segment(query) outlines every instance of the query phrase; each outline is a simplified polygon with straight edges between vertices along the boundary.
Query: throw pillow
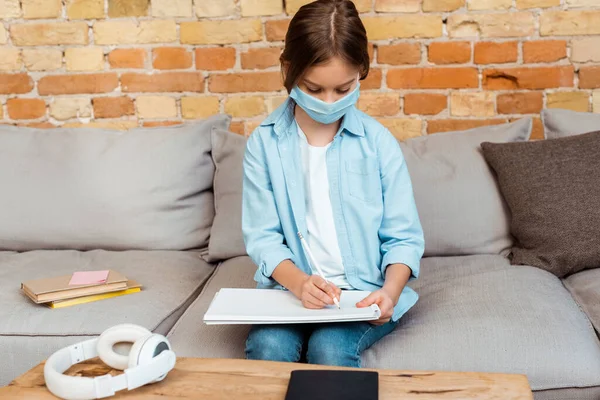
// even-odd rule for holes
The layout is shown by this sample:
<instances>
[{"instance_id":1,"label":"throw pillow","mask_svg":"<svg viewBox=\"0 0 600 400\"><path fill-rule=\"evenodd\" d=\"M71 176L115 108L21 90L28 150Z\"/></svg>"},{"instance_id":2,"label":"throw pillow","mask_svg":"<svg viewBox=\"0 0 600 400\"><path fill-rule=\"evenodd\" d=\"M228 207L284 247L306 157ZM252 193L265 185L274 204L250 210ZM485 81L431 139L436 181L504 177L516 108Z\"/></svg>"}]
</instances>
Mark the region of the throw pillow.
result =
<instances>
[{"instance_id":1,"label":"throw pillow","mask_svg":"<svg viewBox=\"0 0 600 400\"><path fill-rule=\"evenodd\" d=\"M481 145L486 159L498 175L499 185L512 213L511 231L517 240L511 251L511 262L515 265L529 265L541 268L561 277L586 269L600 267L600 131L570 137L533 142L500 144L486 142Z\"/></svg>"},{"instance_id":2,"label":"throw pillow","mask_svg":"<svg viewBox=\"0 0 600 400\"><path fill-rule=\"evenodd\" d=\"M573 111L562 109L544 109L541 114L546 138L552 139L576 135L600 130L600 114Z\"/></svg>"},{"instance_id":3,"label":"throw pillow","mask_svg":"<svg viewBox=\"0 0 600 400\"><path fill-rule=\"evenodd\" d=\"M212 148L211 153L215 168L213 188L215 201L215 218L211 229L207 261L216 262L247 254L243 238L241 222L242 216L243 161L247 140L244 136L216 128L211 132Z\"/></svg>"},{"instance_id":4,"label":"throw pillow","mask_svg":"<svg viewBox=\"0 0 600 400\"><path fill-rule=\"evenodd\" d=\"M72 128L40 129L0 126L0 137L0 250L22 251L52 249L93 250L185 250L206 248L214 215L212 187L214 167L210 154L210 133L213 125L227 129L230 119L227 115L218 115L201 121L169 127L137 128L124 132L94 128Z\"/></svg>"},{"instance_id":5,"label":"throw pillow","mask_svg":"<svg viewBox=\"0 0 600 400\"><path fill-rule=\"evenodd\" d=\"M530 140L532 121L529 117L511 123L494 126L487 126L456 132L441 133L410 139L400 144L411 178L416 203L425 236L425 257L482 254L507 254L514 241L510 234L508 209L498 188L493 172L484 159L480 146L481 141L520 142Z\"/></svg>"}]
</instances>

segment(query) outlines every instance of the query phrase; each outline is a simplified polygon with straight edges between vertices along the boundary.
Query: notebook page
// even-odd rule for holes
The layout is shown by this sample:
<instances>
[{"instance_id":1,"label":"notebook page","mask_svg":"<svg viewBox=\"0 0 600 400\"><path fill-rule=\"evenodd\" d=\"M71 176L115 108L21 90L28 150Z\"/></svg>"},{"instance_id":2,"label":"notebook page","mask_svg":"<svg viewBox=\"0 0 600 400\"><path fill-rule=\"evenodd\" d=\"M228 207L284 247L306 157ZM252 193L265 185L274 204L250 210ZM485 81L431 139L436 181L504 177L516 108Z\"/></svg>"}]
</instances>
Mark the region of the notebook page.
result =
<instances>
[{"instance_id":1,"label":"notebook page","mask_svg":"<svg viewBox=\"0 0 600 400\"><path fill-rule=\"evenodd\" d=\"M363 308L357 308L355 304L367 296L370 292L360 291L342 291L340 302L341 310L334 305L318 310L307 309L302 304L291 292L273 289L248 289L226 288L220 290L215 296L204 317L204 322L208 324L258 324L335 322L362 321L378 319L380 315L379 308L375 306Z\"/></svg>"}]
</instances>

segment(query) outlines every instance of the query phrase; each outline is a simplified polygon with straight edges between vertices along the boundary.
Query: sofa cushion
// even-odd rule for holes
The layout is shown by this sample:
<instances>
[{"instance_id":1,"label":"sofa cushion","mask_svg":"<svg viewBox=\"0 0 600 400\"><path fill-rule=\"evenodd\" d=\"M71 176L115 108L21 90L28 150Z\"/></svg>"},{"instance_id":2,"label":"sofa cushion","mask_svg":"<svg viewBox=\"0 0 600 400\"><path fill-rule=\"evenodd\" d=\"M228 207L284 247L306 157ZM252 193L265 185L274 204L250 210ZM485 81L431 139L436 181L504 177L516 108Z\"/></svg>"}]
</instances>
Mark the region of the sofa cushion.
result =
<instances>
[{"instance_id":1,"label":"sofa cushion","mask_svg":"<svg viewBox=\"0 0 600 400\"><path fill-rule=\"evenodd\" d=\"M400 144L411 177L415 199L425 238L425 256L436 256L482 254L500 254L507 251L513 243L509 228L509 217L507 208L498 189L496 181L481 152L480 143L484 141L510 142L527 141L531 133L532 122L530 118L525 118L512 123L489 127L482 127L459 132L450 132L414 138Z\"/></svg>"},{"instance_id":2,"label":"sofa cushion","mask_svg":"<svg viewBox=\"0 0 600 400\"><path fill-rule=\"evenodd\" d=\"M581 134L600 130L600 114L595 113L579 112L563 109L544 109L541 114L545 132L545 138L552 139Z\"/></svg>"},{"instance_id":3,"label":"sofa cushion","mask_svg":"<svg viewBox=\"0 0 600 400\"><path fill-rule=\"evenodd\" d=\"M512 266L507 259L500 256L467 256L463 257L424 259L421 267L422 275L412 286L421 296L415 307L409 311L398 329L366 352L364 357L365 365L387 368L490 372L527 374L532 390L593 387L600 386L600 344L590 323L557 277L536 267Z\"/></svg>"},{"instance_id":4,"label":"sofa cushion","mask_svg":"<svg viewBox=\"0 0 600 400\"><path fill-rule=\"evenodd\" d=\"M114 324L126 321L144 326L153 331L165 331L171 328L162 326L166 321L172 324L171 317L182 310L187 303L193 300L215 268L202 260L198 252L137 251L112 252L101 250L83 252L64 250L60 251L34 251L22 253L0 253L0 335L95 335ZM143 285L142 292L60 309L51 309L43 305L36 305L19 289L22 281L70 274L77 270L105 270L108 266Z\"/></svg>"},{"instance_id":5,"label":"sofa cushion","mask_svg":"<svg viewBox=\"0 0 600 400\"><path fill-rule=\"evenodd\" d=\"M363 366L370 367L410 370L434 370L500 372L526 374L534 390L599 386L600 382L600 344L588 320L558 279L545 271L532 267L511 266L507 259L496 254L460 257L428 258L422 260L420 279L410 283L421 296L419 302L402 319L397 329L365 352L363 356ZM225 325L208 327L201 321L216 291L222 287L255 287L252 277L256 268L248 257L240 257L220 264L198 298L181 317L168 335L175 350L180 356L222 358L243 358L248 326Z\"/></svg>"},{"instance_id":6,"label":"sofa cushion","mask_svg":"<svg viewBox=\"0 0 600 400\"><path fill-rule=\"evenodd\" d=\"M512 213L511 232L517 240L511 250L511 260L513 264L530 265L545 269L560 277L586 269L600 267L600 131L575 136L524 143L482 143L485 158L497 173L500 189Z\"/></svg>"},{"instance_id":7,"label":"sofa cushion","mask_svg":"<svg viewBox=\"0 0 600 400\"><path fill-rule=\"evenodd\" d=\"M249 325L204 325L203 317L216 293L221 288L256 288L256 283L253 279L257 267L248 256L242 256L225 261L217 266L214 274L207 283L198 297L175 324L167 336L174 350L178 355L187 357L226 358L245 358L244 351L246 338L249 331Z\"/></svg>"},{"instance_id":8,"label":"sofa cushion","mask_svg":"<svg viewBox=\"0 0 600 400\"><path fill-rule=\"evenodd\" d=\"M169 331L179 317L197 296L206 281L214 271L214 267L200 258L199 252L153 251L137 251L111 252L100 250L85 252L64 250L62 251L0 252L0 357L3 361L0 371L0 385L6 384L12 379L40 362L61 347L101 333L108 327L125 322L141 325L155 332L165 334ZM66 275L78 270L101 270L109 267L122 273L129 278L139 281L143 285L142 292L59 309L51 309L43 305L35 305L20 291L20 283L30 279Z\"/></svg>"},{"instance_id":9,"label":"sofa cushion","mask_svg":"<svg viewBox=\"0 0 600 400\"><path fill-rule=\"evenodd\" d=\"M584 271L571 275L562 281L591 321L598 333L600 333L600 264L599 267L594 269Z\"/></svg>"},{"instance_id":10,"label":"sofa cushion","mask_svg":"<svg viewBox=\"0 0 600 400\"><path fill-rule=\"evenodd\" d=\"M247 141L246 137L220 129L213 129L212 134L212 157L216 168L213 187L215 202L215 217L210 233L210 238L207 259L210 262L220 261L247 254L243 237L241 224L242 218L242 201L243 159Z\"/></svg>"},{"instance_id":11,"label":"sofa cushion","mask_svg":"<svg viewBox=\"0 0 600 400\"><path fill-rule=\"evenodd\" d=\"M180 250L204 248L208 245L209 232L214 216L213 196L211 192L214 168L210 155L210 133L212 126L227 128L229 116L219 115L200 122L169 127L151 128L138 128L125 132L93 128L77 129L39 129L4 126L0 127L0 230L0 250L26 251L43 249L108 250Z\"/></svg>"}]
</instances>

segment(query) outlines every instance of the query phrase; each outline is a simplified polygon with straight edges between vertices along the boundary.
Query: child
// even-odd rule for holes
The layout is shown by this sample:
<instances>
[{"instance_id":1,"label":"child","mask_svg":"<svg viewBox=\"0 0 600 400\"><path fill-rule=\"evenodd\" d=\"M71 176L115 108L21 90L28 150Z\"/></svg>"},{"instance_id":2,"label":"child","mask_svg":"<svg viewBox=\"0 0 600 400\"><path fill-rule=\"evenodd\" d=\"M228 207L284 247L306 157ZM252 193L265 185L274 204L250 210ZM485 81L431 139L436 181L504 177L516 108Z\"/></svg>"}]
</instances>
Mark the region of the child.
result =
<instances>
[{"instance_id":1,"label":"child","mask_svg":"<svg viewBox=\"0 0 600 400\"><path fill-rule=\"evenodd\" d=\"M355 108L359 93L359 81L367 77L369 69L368 43L365 29L351 0L318 0L301 8L291 21L281 59L283 75L289 98L262 123L249 139L244 160L243 201L243 234L248 253L259 268L255 276L259 288L287 289L300 299L306 308L320 309L340 298L341 290L364 290L372 293L356 306L366 307L376 303L382 311L381 319L371 322L320 324L254 325L245 344L248 359L297 362L306 347L306 361L315 364L360 367L360 354L393 330L404 313L416 303L418 296L406 283L418 277L420 260L424 250L424 239L414 200L410 178L398 142L381 124ZM325 275L326 281L313 271L307 255L303 250L298 234L302 234Z\"/></svg>"}]
</instances>

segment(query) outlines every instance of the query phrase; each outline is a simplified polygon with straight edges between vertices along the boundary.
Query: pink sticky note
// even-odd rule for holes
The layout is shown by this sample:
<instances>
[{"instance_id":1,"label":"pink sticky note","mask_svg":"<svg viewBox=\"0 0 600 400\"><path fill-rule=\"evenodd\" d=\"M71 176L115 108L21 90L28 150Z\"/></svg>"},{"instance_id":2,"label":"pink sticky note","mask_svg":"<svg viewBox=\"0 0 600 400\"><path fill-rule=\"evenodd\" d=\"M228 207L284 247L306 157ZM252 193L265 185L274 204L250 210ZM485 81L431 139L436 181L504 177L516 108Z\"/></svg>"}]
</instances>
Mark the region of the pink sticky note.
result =
<instances>
[{"instance_id":1,"label":"pink sticky note","mask_svg":"<svg viewBox=\"0 0 600 400\"><path fill-rule=\"evenodd\" d=\"M108 277L109 272L107 269L102 271L80 271L73 273L69 285L77 285L96 284L105 283Z\"/></svg>"}]
</instances>

